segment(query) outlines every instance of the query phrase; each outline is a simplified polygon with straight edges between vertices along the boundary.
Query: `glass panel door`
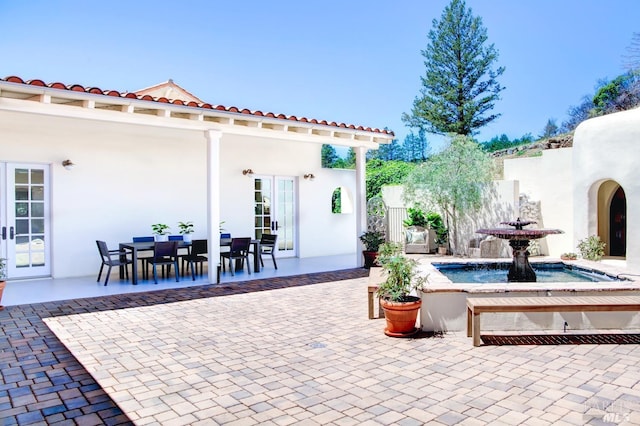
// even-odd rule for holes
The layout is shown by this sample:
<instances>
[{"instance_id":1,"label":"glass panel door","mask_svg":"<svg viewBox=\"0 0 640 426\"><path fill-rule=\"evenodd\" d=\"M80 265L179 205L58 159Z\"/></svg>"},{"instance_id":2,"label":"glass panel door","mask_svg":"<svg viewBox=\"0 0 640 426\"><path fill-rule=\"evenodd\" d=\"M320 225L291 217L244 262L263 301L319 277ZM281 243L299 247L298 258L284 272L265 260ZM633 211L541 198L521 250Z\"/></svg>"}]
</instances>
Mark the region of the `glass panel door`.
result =
<instances>
[{"instance_id":1,"label":"glass panel door","mask_svg":"<svg viewBox=\"0 0 640 426\"><path fill-rule=\"evenodd\" d=\"M7 266L8 278L25 278L49 276L51 272L50 261L49 201L49 167L41 165L15 164L6 164L6 182L4 195L5 215L6 220L2 224L2 236L7 259Z\"/></svg>"},{"instance_id":2,"label":"glass panel door","mask_svg":"<svg viewBox=\"0 0 640 426\"><path fill-rule=\"evenodd\" d=\"M296 238L295 207L296 203L295 196L295 181L292 177L255 176L254 181L254 216L255 238L261 238L262 234L277 234L277 257L293 257L297 256Z\"/></svg>"}]
</instances>

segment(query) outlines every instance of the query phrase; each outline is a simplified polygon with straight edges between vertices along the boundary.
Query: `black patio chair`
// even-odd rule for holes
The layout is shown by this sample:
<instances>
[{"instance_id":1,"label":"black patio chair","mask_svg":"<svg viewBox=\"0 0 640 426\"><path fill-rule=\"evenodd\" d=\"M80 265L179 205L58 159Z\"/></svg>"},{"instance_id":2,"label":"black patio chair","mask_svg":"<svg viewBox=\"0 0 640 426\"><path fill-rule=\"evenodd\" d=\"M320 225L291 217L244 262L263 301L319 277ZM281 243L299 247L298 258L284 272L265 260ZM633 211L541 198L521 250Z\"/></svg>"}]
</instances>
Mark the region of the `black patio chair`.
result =
<instances>
[{"instance_id":1,"label":"black patio chair","mask_svg":"<svg viewBox=\"0 0 640 426\"><path fill-rule=\"evenodd\" d=\"M194 264L199 264L200 266L200 271L199 275L203 275L203 266L204 262L208 262L208 258L206 255L208 252L208 244L206 239L198 239L192 241L189 253L180 256L182 261L181 270L182 276L184 276L185 270L185 265L188 261L191 267L193 280L195 280L194 267ZM197 273L197 265L195 267Z\"/></svg>"},{"instance_id":2,"label":"black patio chair","mask_svg":"<svg viewBox=\"0 0 640 426\"><path fill-rule=\"evenodd\" d=\"M157 284L157 267L158 265L162 266L163 279L165 276L164 271L167 266L167 276L169 276L171 272L171 266L174 266L175 272L176 282L180 281L179 280L178 253L177 255L179 241L165 241L163 242L154 242L154 255L147 260L147 265L153 265L153 275L155 284Z\"/></svg>"},{"instance_id":3,"label":"black patio chair","mask_svg":"<svg viewBox=\"0 0 640 426\"><path fill-rule=\"evenodd\" d=\"M107 266L106 278L103 286L107 286L109 279L112 267L116 266L119 267L124 267L126 280L128 280L129 276L127 266L132 263L132 260L126 256L128 252L117 250L109 250L106 241L96 240L97 245L101 258L101 264L97 282L100 282L101 277L104 266Z\"/></svg>"},{"instance_id":4,"label":"black patio chair","mask_svg":"<svg viewBox=\"0 0 640 426\"><path fill-rule=\"evenodd\" d=\"M251 267L248 258L251 242L251 238L245 237L240 238L232 238L229 251L221 253L221 257L224 259L229 259L229 267L232 275L234 275L235 266L232 261L239 261L243 269L246 262L248 274L251 274ZM225 271L225 264L222 260L223 271Z\"/></svg>"},{"instance_id":5,"label":"black patio chair","mask_svg":"<svg viewBox=\"0 0 640 426\"><path fill-rule=\"evenodd\" d=\"M261 263L262 267L264 267L264 263L262 257L264 255L270 255L272 259L275 269L278 269L275 257L276 246L277 238L277 234L262 234L260 241L260 253L257 254L252 251L249 253L255 256L258 255Z\"/></svg>"}]
</instances>

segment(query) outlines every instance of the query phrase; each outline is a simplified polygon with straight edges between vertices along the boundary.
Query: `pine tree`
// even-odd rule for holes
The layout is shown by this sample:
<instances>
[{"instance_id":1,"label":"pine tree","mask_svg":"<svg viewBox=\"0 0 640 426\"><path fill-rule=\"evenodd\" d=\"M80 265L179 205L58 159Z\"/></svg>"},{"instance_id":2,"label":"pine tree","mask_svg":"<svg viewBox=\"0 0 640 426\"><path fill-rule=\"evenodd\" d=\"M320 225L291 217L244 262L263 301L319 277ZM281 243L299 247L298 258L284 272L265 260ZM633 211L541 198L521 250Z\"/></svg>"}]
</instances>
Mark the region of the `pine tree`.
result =
<instances>
[{"instance_id":1,"label":"pine tree","mask_svg":"<svg viewBox=\"0 0 640 426\"><path fill-rule=\"evenodd\" d=\"M499 117L499 114L489 114L503 89L496 79L504 72L505 67L492 68L493 63L497 61L498 54L493 44L485 46L488 39L487 32L480 17L473 17L471 8L467 8L464 0L451 0L450 4L444 9L440 21L433 19L432 28L428 34L429 44L422 54L425 58L426 76L421 78L423 87L420 94L414 101L411 116L405 113L402 118L410 127L424 129L430 133L471 135L477 130Z\"/></svg>"}]
</instances>

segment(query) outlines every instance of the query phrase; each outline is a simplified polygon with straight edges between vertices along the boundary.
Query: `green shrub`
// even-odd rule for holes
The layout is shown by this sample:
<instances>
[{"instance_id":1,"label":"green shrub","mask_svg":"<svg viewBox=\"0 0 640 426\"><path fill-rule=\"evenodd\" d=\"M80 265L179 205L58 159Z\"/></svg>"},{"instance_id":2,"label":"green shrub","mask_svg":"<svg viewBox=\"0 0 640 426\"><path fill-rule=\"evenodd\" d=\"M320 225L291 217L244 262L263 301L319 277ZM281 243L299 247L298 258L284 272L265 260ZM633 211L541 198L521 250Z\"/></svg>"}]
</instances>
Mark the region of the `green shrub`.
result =
<instances>
[{"instance_id":1,"label":"green shrub","mask_svg":"<svg viewBox=\"0 0 640 426\"><path fill-rule=\"evenodd\" d=\"M577 246L580 253L581 257L587 260L598 261L601 259L604 254L604 249L606 245L603 241L601 241L599 236L593 235L579 241Z\"/></svg>"}]
</instances>

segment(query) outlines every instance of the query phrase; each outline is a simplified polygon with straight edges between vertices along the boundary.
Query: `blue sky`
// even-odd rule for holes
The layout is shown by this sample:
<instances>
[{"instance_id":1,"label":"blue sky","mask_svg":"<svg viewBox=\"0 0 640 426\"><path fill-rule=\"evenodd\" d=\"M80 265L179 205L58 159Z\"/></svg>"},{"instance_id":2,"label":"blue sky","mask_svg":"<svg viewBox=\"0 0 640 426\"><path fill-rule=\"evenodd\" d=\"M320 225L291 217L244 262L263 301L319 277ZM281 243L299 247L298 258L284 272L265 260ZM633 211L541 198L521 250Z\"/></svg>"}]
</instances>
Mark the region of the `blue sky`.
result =
<instances>
[{"instance_id":1,"label":"blue sky","mask_svg":"<svg viewBox=\"0 0 640 426\"><path fill-rule=\"evenodd\" d=\"M119 0L0 0L0 75L91 86L122 91L133 91L171 79L206 102L373 127L392 129L401 142L409 131L401 121L401 113L410 111L414 98L418 95L424 67L420 50L425 48L433 18L438 19L449 0L363 1L303 1ZM640 33L640 0L466 0L476 16L480 16L499 54L498 64L507 67L500 81L505 88L494 110L503 116L479 132L481 141L503 133L514 139L528 133L539 134L549 118L564 122L568 106L578 104L584 95L591 94L598 79L612 78L623 72L623 57L635 31ZM437 151L439 139L428 135Z\"/></svg>"}]
</instances>

